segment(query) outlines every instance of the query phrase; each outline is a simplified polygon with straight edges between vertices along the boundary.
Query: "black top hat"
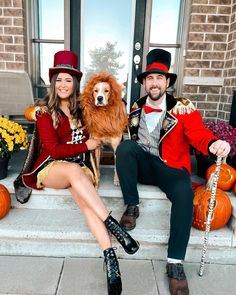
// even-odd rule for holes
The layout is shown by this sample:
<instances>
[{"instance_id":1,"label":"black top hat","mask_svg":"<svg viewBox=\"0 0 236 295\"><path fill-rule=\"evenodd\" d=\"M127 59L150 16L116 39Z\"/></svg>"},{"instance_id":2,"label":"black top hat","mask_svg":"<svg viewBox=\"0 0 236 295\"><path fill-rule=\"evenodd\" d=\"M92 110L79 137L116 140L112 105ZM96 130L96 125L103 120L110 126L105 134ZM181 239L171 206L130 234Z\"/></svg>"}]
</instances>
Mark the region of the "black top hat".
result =
<instances>
[{"instance_id":1,"label":"black top hat","mask_svg":"<svg viewBox=\"0 0 236 295\"><path fill-rule=\"evenodd\" d=\"M170 67L171 61L171 56L170 52L167 51L162 49L152 49L147 55L146 71L138 75L137 78L140 83L143 84L143 78L145 78L148 74L153 73L159 73L164 75L168 78L170 78L170 80L169 87L173 85L175 83L177 76L176 74L170 73L168 72Z\"/></svg>"}]
</instances>

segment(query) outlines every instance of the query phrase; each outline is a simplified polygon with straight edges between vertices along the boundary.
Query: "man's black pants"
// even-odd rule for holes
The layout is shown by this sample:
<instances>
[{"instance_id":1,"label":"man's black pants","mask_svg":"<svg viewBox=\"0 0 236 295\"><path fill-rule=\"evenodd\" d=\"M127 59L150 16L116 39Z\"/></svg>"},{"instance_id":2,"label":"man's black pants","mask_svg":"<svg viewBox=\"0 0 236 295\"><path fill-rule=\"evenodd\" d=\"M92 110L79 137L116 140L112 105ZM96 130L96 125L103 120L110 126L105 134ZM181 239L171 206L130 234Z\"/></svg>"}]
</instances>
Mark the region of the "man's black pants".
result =
<instances>
[{"instance_id":1,"label":"man's black pants","mask_svg":"<svg viewBox=\"0 0 236 295\"><path fill-rule=\"evenodd\" d=\"M145 151L135 142L131 140L126 140L119 145L116 154L116 167L125 204L130 205L135 205L139 204L139 197L137 187L137 182L144 184L157 186L165 193L172 204L171 208L170 227L170 234L168 244L168 257L183 260L185 257L186 250L190 234L193 210L193 199L194 195L191 183L191 178L186 168L180 169L170 167L165 164L157 157Z\"/></svg>"}]
</instances>

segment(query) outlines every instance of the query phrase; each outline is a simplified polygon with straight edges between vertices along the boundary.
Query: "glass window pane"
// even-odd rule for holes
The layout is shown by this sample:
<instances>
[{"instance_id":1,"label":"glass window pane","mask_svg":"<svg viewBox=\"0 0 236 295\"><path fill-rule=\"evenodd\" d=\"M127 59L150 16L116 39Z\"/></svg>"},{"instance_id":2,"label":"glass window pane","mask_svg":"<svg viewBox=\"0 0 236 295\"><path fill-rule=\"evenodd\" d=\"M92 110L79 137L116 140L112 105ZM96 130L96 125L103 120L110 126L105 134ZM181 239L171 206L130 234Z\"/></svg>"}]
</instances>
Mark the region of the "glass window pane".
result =
<instances>
[{"instance_id":1,"label":"glass window pane","mask_svg":"<svg viewBox=\"0 0 236 295\"><path fill-rule=\"evenodd\" d=\"M82 48L82 56L81 68L84 73L83 80L82 82L86 81L91 74L103 70L105 70L115 75L118 80L123 83L127 83L128 77L129 67L131 59L132 44L133 40L132 35L133 29L132 25L134 17L134 0L98 0L83 0L82 20L83 18L82 30L83 38L81 42Z\"/></svg>"},{"instance_id":2,"label":"glass window pane","mask_svg":"<svg viewBox=\"0 0 236 295\"><path fill-rule=\"evenodd\" d=\"M44 98L48 93L48 91L49 87L46 87L44 83L43 85L44 82L42 80L42 83L38 84L35 88L35 98L36 100L40 98ZM40 85L42 86L39 86Z\"/></svg>"},{"instance_id":3,"label":"glass window pane","mask_svg":"<svg viewBox=\"0 0 236 295\"><path fill-rule=\"evenodd\" d=\"M178 24L179 16L180 4L180 0L173 0L169 1L165 0L153 0L152 9L151 25L150 38L150 43L169 44L175 44L177 39Z\"/></svg>"},{"instance_id":4,"label":"glass window pane","mask_svg":"<svg viewBox=\"0 0 236 295\"><path fill-rule=\"evenodd\" d=\"M41 43L39 47L40 53L40 63L39 80L40 84L44 84L49 85L49 79L48 72L50 67L53 67L54 55L57 51L64 50L64 44L45 44Z\"/></svg>"},{"instance_id":5,"label":"glass window pane","mask_svg":"<svg viewBox=\"0 0 236 295\"><path fill-rule=\"evenodd\" d=\"M38 4L39 6L39 38L42 39L57 39L64 40L64 0L39 0Z\"/></svg>"}]
</instances>

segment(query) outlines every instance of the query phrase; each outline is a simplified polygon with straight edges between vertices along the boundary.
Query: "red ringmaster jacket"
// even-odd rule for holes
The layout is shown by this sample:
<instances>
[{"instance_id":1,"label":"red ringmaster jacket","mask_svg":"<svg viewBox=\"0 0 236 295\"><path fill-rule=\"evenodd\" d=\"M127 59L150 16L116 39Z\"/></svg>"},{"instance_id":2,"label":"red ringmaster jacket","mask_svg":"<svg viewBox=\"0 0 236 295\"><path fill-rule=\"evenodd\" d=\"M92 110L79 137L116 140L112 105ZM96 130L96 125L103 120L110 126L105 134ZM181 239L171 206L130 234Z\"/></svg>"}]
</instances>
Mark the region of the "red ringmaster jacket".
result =
<instances>
[{"instance_id":1,"label":"red ringmaster jacket","mask_svg":"<svg viewBox=\"0 0 236 295\"><path fill-rule=\"evenodd\" d=\"M54 130L52 118L50 113L46 111L38 111L36 114L36 126L40 140L39 154L35 162L31 171L22 175L22 179L25 185L31 188L38 189L36 186L37 178L37 172L38 168L46 162L50 158L58 160L62 160L66 158L78 156L80 154L86 153L88 150L87 146L85 142L88 138L88 134L85 132L83 132L83 139L81 143L75 144L71 144L72 138L72 129L71 129L68 117L62 112L60 118L58 127Z\"/></svg>"},{"instance_id":2,"label":"red ringmaster jacket","mask_svg":"<svg viewBox=\"0 0 236 295\"><path fill-rule=\"evenodd\" d=\"M205 155L209 155L209 147L212 142L218 139L212 132L205 127L200 113L194 107L190 100L183 98L175 98L167 93L166 96L167 109L160 134L159 153L161 159L168 166L181 169L184 167L191 173L190 151L190 144ZM130 138L136 141L138 138L138 132L139 124L142 108L146 102L147 96L144 96L135 102L131 109L131 112L129 116L129 130Z\"/></svg>"}]
</instances>

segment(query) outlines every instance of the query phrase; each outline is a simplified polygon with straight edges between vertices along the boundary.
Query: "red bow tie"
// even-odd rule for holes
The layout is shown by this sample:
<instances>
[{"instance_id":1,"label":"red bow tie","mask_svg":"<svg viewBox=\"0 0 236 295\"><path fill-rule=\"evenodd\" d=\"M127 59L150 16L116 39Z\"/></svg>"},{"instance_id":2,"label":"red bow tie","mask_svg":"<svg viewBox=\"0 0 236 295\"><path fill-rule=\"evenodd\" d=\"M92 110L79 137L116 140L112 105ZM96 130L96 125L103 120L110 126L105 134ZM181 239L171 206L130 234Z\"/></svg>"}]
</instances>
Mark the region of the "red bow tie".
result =
<instances>
[{"instance_id":1,"label":"red bow tie","mask_svg":"<svg viewBox=\"0 0 236 295\"><path fill-rule=\"evenodd\" d=\"M147 105L144 105L143 107L146 114L148 114L154 112L162 112L162 109L158 108L159 109L151 107Z\"/></svg>"}]
</instances>

